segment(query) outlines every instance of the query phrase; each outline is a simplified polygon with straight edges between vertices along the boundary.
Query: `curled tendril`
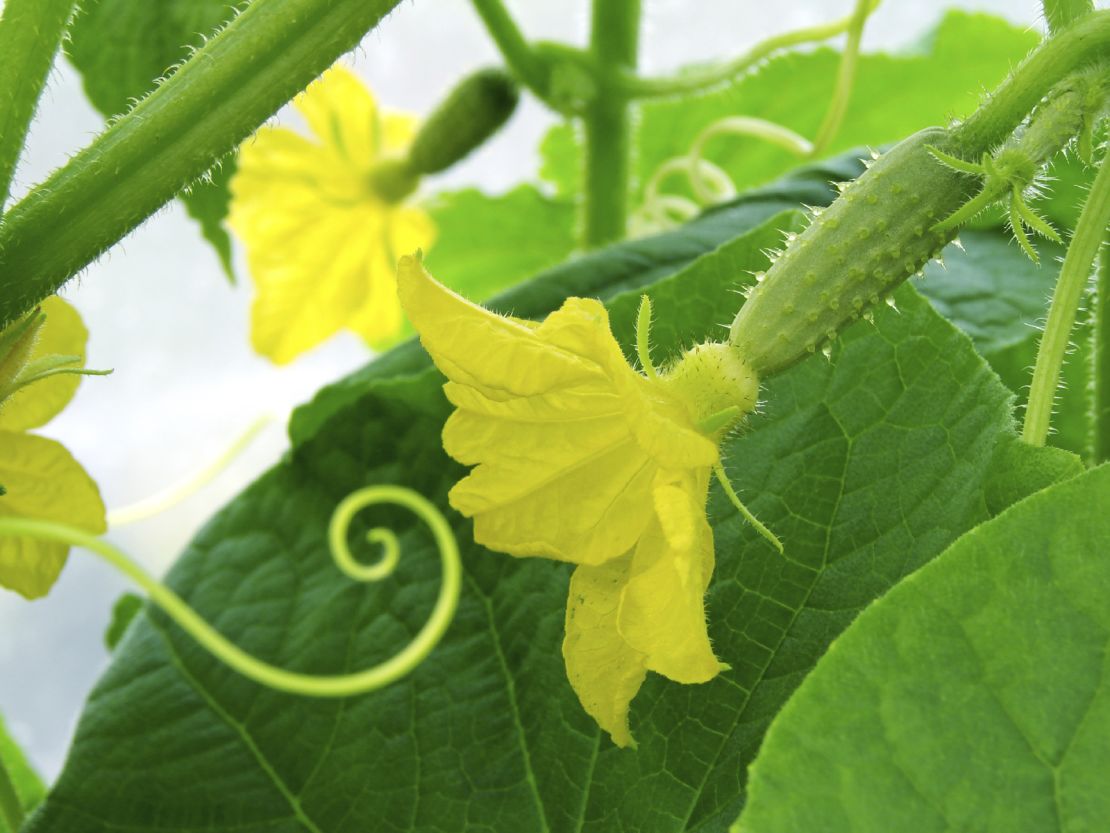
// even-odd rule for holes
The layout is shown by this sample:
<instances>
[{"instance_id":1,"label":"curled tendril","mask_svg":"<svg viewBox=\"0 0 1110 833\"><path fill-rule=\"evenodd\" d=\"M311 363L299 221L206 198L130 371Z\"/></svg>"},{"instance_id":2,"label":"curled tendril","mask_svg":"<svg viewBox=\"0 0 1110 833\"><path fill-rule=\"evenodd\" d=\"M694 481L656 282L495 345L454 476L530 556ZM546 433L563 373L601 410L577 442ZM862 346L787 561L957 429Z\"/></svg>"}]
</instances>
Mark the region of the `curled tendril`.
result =
<instances>
[{"instance_id":1,"label":"curled tendril","mask_svg":"<svg viewBox=\"0 0 1110 833\"><path fill-rule=\"evenodd\" d=\"M855 78L863 28L868 18L879 5L879 0L857 0L853 13L842 21L812 30L802 30L787 37L789 44L824 39L846 31L848 39L842 54L832 95L824 117L813 142L778 122L748 116L728 116L711 123L696 136L687 154L666 160L647 183L642 204L633 219L634 226L646 232L669 228L693 218L702 208L730 200L738 193L735 184L725 171L705 158L705 146L715 137L728 135L756 138L782 148L802 159L814 158L829 146L841 126ZM662 182L676 173L685 174L696 202L676 195L662 193ZM757 46L757 53L766 54L777 49L777 45L766 52Z\"/></svg>"},{"instance_id":2,"label":"curled tendril","mask_svg":"<svg viewBox=\"0 0 1110 833\"><path fill-rule=\"evenodd\" d=\"M357 581L381 581L393 572L400 558L400 544L394 531L377 527L368 532L366 540L383 546L383 556L375 564L365 565L356 560L349 547L348 536L352 520L360 510L375 504L394 504L409 509L429 527L439 551L443 572L440 591L431 615L415 638L391 658L371 668L353 673L331 676L297 673L270 664L242 650L212 627L174 592L156 580L121 550L100 537L63 524L23 518L0 518L0 535L24 536L87 548L134 581L177 624L211 654L237 672L264 686L288 693L319 697L346 697L371 692L397 681L418 666L435 647L452 621L461 591L461 563L457 542L447 520L429 500L409 488L382 485L365 487L347 496L334 511L327 534L334 562L343 573Z\"/></svg>"}]
</instances>

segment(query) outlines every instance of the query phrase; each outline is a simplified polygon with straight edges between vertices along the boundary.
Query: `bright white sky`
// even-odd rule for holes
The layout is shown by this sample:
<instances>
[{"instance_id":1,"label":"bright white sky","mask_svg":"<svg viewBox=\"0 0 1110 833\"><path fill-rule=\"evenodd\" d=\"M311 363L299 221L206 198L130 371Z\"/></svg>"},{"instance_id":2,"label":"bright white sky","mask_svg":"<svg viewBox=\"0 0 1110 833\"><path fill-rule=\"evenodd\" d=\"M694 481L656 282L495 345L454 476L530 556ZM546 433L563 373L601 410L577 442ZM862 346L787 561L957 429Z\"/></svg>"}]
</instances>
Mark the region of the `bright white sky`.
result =
<instances>
[{"instance_id":1,"label":"bright white sky","mask_svg":"<svg viewBox=\"0 0 1110 833\"><path fill-rule=\"evenodd\" d=\"M99 482L109 508L133 502L183 477L214 456L265 411L283 415L323 385L366 362L369 353L354 337L341 337L286 368L276 369L252 354L246 338L250 287L228 288L215 258L176 204L154 217L70 286L64 295L79 308L91 330L89 366L117 369L111 378L86 380L73 404L43 432L63 441ZM89 554L77 552L50 598L31 604L0 589L0 711L46 777L59 772L82 701L108 661L102 640L112 603L128 586ZM418 0L404 3L354 54L354 65L386 105L425 113L463 73L499 60L466 0ZM852 0L645 0L644 70L657 74L686 63L733 55L766 36L847 14ZM204 520L280 456L287 443L278 422L228 471L202 493L158 518L112 533L112 539L160 574ZM88 142L103 123L83 98L76 74L64 63L55 71L17 176L19 194ZM535 174L537 141L554 120L533 101L526 101L505 132L434 186L478 184L493 192ZM866 30L864 49L894 48L915 40L949 5L991 11L1022 25L1039 26L1040 4L1034 0L885 0ZM507 0L530 37L584 43L587 26L586 0Z\"/></svg>"}]
</instances>

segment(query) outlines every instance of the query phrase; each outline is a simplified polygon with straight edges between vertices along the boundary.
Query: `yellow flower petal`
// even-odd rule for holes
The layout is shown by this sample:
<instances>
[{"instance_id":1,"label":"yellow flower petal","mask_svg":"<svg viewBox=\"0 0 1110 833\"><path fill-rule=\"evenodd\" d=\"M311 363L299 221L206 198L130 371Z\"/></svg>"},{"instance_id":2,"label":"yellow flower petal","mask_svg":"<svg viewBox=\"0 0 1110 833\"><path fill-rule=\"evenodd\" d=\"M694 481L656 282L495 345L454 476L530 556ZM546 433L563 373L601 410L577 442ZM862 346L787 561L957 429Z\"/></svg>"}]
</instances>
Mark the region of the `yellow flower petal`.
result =
<instances>
[{"instance_id":1,"label":"yellow flower petal","mask_svg":"<svg viewBox=\"0 0 1110 833\"><path fill-rule=\"evenodd\" d=\"M264 128L240 148L237 172L231 183L229 224L246 246L249 269L257 289L252 308L252 342L255 350L277 363L286 363L344 329L352 329L373 347L386 346L402 334L403 319L396 296L395 265L397 254L431 246L436 230L427 215L418 209L385 204L371 189L369 173L379 155L378 143L399 141L411 128L411 118L386 116L385 134L376 126L380 116L369 90L348 70L335 66L294 101L319 141L311 141L285 128Z\"/></svg>"},{"instance_id":2,"label":"yellow flower petal","mask_svg":"<svg viewBox=\"0 0 1110 833\"><path fill-rule=\"evenodd\" d=\"M95 483L60 443L39 436L0 431L0 482L8 492L0 498L0 517L20 517L63 522L95 534L106 531L105 509ZM24 538L0 537L0 583L30 599L45 595L55 582L66 560L69 546Z\"/></svg>"},{"instance_id":3,"label":"yellow flower petal","mask_svg":"<svg viewBox=\"0 0 1110 833\"><path fill-rule=\"evenodd\" d=\"M294 100L294 105L306 120L310 128L323 144L339 156L357 165L366 165L379 154L377 131L378 113L376 104L368 88L352 71L337 64L325 72Z\"/></svg>"},{"instance_id":4,"label":"yellow flower petal","mask_svg":"<svg viewBox=\"0 0 1110 833\"><path fill-rule=\"evenodd\" d=\"M632 557L628 579L622 594L618 622L619 631L631 647L646 655L646 667L680 683L703 683L716 676L722 668L713 651L707 634L704 598L714 566L713 537L705 515L709 471L660 471L655 484L656 519L640 539Z\"/></svg>"},{"instance_id":5,"label":"yellow flower petal","mask_svg":"<svg viewBox=\"0 0 1110 833\"><path fill-rule=\"evenodd\" d=\"M587 713L611 736L615 744L621 747L634 745L628 722L629 706L646 677L645 656L628 645L618 632L617 619L621 593L628 576L631 556L627 555L600 566L579 566L575 570L570 583L563 652L569 680Z\"/></svg>"},{"instance_id":6,"label":"yellow flower petal","mask_svg":"<svg viewBox=\"0 0 1110 833\"><path fill-rule=\"evenodd\" d=\"M381 118L382 134L381 151L383 155L390 155L399 153L408 147L416 136L419 121L415 115L403 113L388 113Z\"/></svg>"},{"instance_id":7,"label":"yellow flower petal","mask_svg":"<svg viewBox=\"0 0 1110 833\"><path fill-rule=\"evenodd\" d=\"M475 519L475 539L487 547L516 555L539 555L582 564L599 564L630 550L654 514L649 491L659 460L648 452L660 445L663 459L681 458L687 465L706 465L716 460L716 446L693 430L683 408L628 365L610 331L607 313L598 301L571 298L539 326L527 326L474 305L433 281L416 258L405 258L400 266L399 291L404 307L434 361L450 380L445 391L457 409L444 428L444 446L454 458L477 467L450 492L452 506ZM666 433L671 440L645 449L640 437L644 425Z\"/></svg>"},{"instance_id":8,"label":"yellow flower petal","mask_svg":"<svg viewBox=\"0 0 1110 833\"><path fill-rule=\"evenodd\" d=\"M80 375L64 374L37 381L14 394L0 405L0 430L20 431L44 425L60 412L73 397L80 382ZM75 308L57 296L51 296L40 305L47 316L28 360L33 361L51 355L78 356L83 366L88 332Z\"/></svg>"}]
</instances>

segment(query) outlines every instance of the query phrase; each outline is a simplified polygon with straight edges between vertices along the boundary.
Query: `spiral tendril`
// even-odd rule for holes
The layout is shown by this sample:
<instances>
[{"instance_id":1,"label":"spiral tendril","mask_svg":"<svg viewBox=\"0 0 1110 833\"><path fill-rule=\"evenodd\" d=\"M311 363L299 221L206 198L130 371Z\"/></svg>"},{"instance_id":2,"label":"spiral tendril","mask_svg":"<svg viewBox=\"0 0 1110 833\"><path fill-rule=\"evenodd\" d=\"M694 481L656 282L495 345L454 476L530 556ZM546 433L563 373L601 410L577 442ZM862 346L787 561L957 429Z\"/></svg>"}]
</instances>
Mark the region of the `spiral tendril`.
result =
<instances>
[{"instance_id":1,"label":"spiral tendril","mask_svg":"<svg viewBox=\"0 0 1110 833\"><path fill-rule=\"evenodd\" d=\"M399 561L401 549L396 533L384 528L372 528L366 537L369 542L380 545L384 553L376 563L365 565L355 559L348 542L349 526L358 512L374 504L395 504L412 511L430 529L442 561L442 583L433 611L416 637L388 660L362 671L338 675L318 675L293 672L260 660L231 642L196 613L181 597L151 576L120 549L100 537L65 524L25 518L0 518L0 535L32 537L89 549L137 584L179 626L221 662L259 684L287 693L318 697L347 697L371 692L395 682L417 667L437 645L454 617L461 590L461 562L457 541L446 518L429 500L406 487L381 485L362 488L347 496L335 509L328 530L328 539L334 563L346 575L358 581L375 582L391 576Z\"/></svg>"}]
</instances>

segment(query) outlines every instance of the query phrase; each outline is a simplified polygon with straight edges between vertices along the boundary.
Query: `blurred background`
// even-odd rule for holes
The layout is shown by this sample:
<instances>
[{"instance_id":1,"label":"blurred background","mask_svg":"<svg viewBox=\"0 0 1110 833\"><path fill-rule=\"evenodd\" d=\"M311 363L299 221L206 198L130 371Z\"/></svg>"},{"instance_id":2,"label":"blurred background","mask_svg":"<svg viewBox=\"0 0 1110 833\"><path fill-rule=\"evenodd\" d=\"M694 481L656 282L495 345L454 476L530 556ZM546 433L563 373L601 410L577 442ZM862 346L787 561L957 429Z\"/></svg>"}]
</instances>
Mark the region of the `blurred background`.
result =
<instances>
[{"instance_id":1,"label":"blurred background","mask_svg":"<svg viewBox=\"0 0 1110 833\"><path fill-rule=\"evenodd\" d=\"M213 252L177 202L157 214L69 285L63 295L79 309L90 330L88 366L116 369L111 377L85 380L72 404L42 432L63 442L99 483L109 510L132 503L186 477L217 456L256 419L270 412L279 418L206 489L160 516L111 532L111 539L160 575L205 520L280 456L287 445L283 421L292 407L310 398L316 389L366 362L371 356L357 337L343 334L284 368L253 355L247 337L251 289L241 251L235 253L240 286L229 287ZM50 597L32 604L0 588L0 712L47 780L59 773L83 700L109 660L103 639L113 602L131 587L97 559L76 551ZM472 69L501 61L467 0L419 0L403 3L347 60L387 108L427 113L458 78ZM853 0L644 0L643 70L656 75L689 63L733 56L769 35L837 18L850 12ZM60 58L44 96L14 185L16 199L93 138L104 122L85 99L77 73ZM505 131L449 173L425 182L427 190L473 184L494 193L536 176L538 143L555 118L527 96ZM1021 26L1041 29L1040 4L1034 0L885 0L867 25L863 50L896 50L914 42L950 7L988 11ZM585 44L589 24L586 0L508 0L528 36Z\"/></svg>"}]
</instances>

